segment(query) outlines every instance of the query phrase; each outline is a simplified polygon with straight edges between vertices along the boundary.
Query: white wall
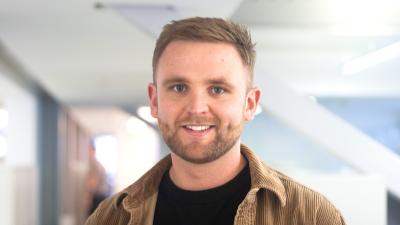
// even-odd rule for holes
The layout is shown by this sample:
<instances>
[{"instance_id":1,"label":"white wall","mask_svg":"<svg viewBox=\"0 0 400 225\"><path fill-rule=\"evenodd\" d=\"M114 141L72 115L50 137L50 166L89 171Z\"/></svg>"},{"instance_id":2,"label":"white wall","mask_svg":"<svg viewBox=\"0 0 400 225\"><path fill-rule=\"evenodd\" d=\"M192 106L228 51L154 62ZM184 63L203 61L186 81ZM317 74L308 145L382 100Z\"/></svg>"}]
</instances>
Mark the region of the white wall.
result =
<instances>
[{"instance_id":1,"label":"white wall","mask_svg":"<svg viewBox=\"0 0 400 225\"><path fill-rule=\"evenodd\" d=\"M387 225L387 191L382 177L375 175L331 175L303 174L301 175L292 175L299 181L324 195L340 210L345 220L347 225Z\"/></svg>"},{"instance_id":2,"label":"white wall","mask_svg":"<svg viewBox=\"0 0 400 225\"><path fill-rule=\"evenodd\" d=\"M28 166L37 165L37 103L34 97L22 92L7 97L5 103L7 109L9 113L9 126L7 131L9 151L6 160L7 164L14 166Z\"/></svg>"},{"instance_id":3,"label":"white wall","mask_svg":"<svg viewBox=\"0 0 400 225\"><path fill-rule=\"evenodd\" d=\"M6 133L9 151L5 159L7 164L11 166L29 166L37 164L37 102L35 96L24 90L7 79L2 75L0 70L0 97L6 110L9 112L9 119L8 126L6 129Z\"/></svg>"},{"instance_id":4,"label":"white wall","mask_svg":"<svg viewBox=\"0 0 400 225\"><path fill-rule=\"evenodd\" d=\"M29 224L37 224L38 196L38 177L35 172L38 171L37 154L38 143L37 142L37 117L38 113L36 97L29 92L16 85L5 77L0 70L0 99L4 108L8 111L9 117L8 125L5 130L5 134L7 141L8 149L6 157L0 163L2 170L0 177L1 187L1 205L8 206L6 211L0 211L0 224L11 225L17 224L20 221L25 221L20 217L18 221L16 216L29 218ZM17 189L27 191L29 187L29 198L24 202L18 201L18 193L11 191ZM27 182L21 182L30 170L34 176ZM13 186L25 184L25 187ZM7 217L1 214L7 212ZM15 212L18 207L18 216ZM17 171L28 171L22 173Z\"/></svg>"},{"instance_id":5,"label":"white wall","mask_svg":"<svg viewBox=\"0 0 400 225\"><path fill-rule=\"evenodd\" d=\"M14 190L12 181L14 177L11 168L0 163L0 200L1 198L0 205L0 225L11 225L15 224L15 206L14 197L13 199L14 194L13 190Z\"/></svg>"}]
</instances>

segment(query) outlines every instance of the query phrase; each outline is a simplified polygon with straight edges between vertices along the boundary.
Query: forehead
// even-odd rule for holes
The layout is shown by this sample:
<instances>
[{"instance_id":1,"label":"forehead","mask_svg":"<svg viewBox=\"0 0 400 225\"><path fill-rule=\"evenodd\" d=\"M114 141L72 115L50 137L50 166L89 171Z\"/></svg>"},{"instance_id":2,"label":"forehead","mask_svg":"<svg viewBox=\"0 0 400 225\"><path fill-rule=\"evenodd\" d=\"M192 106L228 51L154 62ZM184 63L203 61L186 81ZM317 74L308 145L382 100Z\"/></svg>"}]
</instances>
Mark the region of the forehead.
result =
<instances>
[{"instance_id":1,"label":"forehead","mask_svg":"<svg viewBox=\"0 0 400 225\"><path fill-rule=\"evenodd\" d=\"M228 58L232 58L239 59L242 61L238 52L234 45L228 43L220 42L193 41L181 40L173 41L167 45L160 57L160 61L170 58L180 58L182 55L194 57L205 57L209 59L213 59L220 58L218 59Z\"/></svg>"},{"instance_id":2,"label":"forehead","mask_svg":"<svg viewBox=\"0 0 400 225\"><path fill-rule=\"evenodd\" d=\"M184 76L189 76L193 78L202 78L208 76L231 76L230 79L239 78L248 79L248 71L243 62L237 50L232 44L219 42L180 41L173 41L166 47L159 60L157 67L157 80L165 78L165 76L175 75Z\"/></svg>"}]
</instances>

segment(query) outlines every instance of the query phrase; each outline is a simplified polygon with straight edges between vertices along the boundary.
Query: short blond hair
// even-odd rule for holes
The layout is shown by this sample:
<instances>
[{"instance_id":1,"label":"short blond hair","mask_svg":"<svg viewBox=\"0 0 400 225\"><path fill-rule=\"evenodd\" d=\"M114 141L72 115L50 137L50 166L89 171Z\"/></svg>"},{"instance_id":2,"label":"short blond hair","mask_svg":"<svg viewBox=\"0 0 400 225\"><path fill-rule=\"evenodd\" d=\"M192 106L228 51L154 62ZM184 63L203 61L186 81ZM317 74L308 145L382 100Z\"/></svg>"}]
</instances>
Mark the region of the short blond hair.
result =
<instances>
[{"instance_id":1,"label":"short blond hair","mask_svg":"<svg viewBox=\"0 0 400 225\"><path fill-rule=\"evenodd\" d=\"M250 33L246 26L232 21L219 18L194 17L181 20L172 21L164 26L162 31L157 40L153 55L152 65L153 67L153 80L156 84L156 73L158 62L163 52L170 42L179 40L213 42L220 42L232 44L237 50L241 58L243 63L249 69L249 83L251 84L253 80L253 73L256 55L255 46L252 42Z\"/></svg>"}]
</instances>

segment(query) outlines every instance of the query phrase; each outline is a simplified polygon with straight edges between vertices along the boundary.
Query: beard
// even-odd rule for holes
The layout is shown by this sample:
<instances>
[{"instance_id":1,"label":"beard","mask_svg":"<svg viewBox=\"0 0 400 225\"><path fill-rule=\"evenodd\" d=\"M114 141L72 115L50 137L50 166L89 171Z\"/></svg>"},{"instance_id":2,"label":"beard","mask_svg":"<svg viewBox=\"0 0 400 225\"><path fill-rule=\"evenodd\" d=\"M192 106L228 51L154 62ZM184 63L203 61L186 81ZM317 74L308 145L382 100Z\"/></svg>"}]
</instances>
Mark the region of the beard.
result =
<instances>
[{"instance_id":1,"label":"beard","mask_svg":"<svg viewBox=\"0 0 400 225\"><path fill-rule=\"evenodd\" d=\"M224 127L221 126L221 120L212 119L196 116L192 116L192 117L179 120L172 126L165 122L159 119L158 120L159 127L163 138L170 150L178 156L186 161L196 164L202 164L211 162L216 160L225 154L238 142L245 123L243 119L237 124L229 124ZM202 143L198 141L195 141L185 144L178 134L179 129L185 129L180 124L214 124L213 128L215 133L215 137L207 143Z\"/></svg>"}]
</instances>

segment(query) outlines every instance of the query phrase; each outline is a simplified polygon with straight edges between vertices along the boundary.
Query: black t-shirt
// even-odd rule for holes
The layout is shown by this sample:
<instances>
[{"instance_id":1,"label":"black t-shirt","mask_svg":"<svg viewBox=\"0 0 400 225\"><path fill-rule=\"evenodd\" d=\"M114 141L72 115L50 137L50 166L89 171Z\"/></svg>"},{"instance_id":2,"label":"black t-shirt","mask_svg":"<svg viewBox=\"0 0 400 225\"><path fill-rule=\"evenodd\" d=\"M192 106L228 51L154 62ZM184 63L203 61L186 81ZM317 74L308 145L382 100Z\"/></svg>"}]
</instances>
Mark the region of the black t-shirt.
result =
<instances>
[{"instance_id":1,"label":"black t-shirt","mask_svg":"<svg viewBox=\"0 0 400 225\"><path fill-rule=\"evenodd\" d=\"M243 200L250 189L250 174L248 164L235 178L223 185L215 188L201 191L189 191L181 189L174 184L171 179L168 171L164 174L159 187L159 192L156 205L153 225L232 225L239 205Z\"/></svg>"}]
</instances>

